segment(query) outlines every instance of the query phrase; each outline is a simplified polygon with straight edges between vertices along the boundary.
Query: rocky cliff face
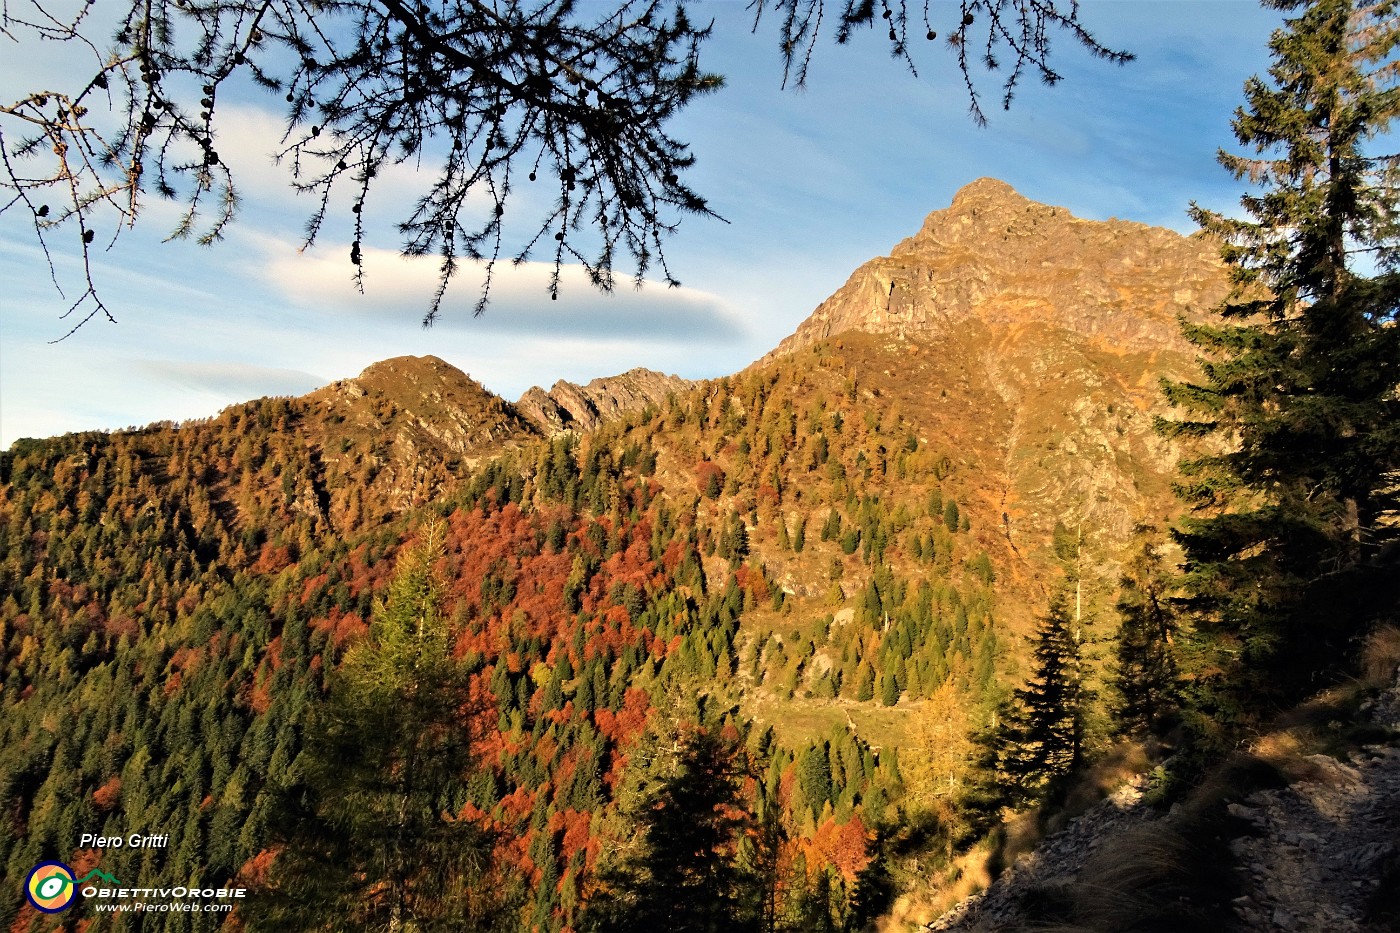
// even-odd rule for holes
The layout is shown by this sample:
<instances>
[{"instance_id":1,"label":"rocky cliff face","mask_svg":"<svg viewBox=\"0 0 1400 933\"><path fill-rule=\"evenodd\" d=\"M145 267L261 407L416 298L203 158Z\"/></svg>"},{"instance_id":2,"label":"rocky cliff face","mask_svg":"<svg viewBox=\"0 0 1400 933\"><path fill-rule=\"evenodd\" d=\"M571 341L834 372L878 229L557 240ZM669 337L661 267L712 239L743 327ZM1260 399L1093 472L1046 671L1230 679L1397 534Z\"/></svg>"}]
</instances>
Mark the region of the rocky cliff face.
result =
<instances>
[{"instance_id":1,"label":"rocky cliff face","mask_svg":"<svg viewBox=\"0 0 1400 933\"><path fill-rule=\"evenodd\" d=\"M663 401L670 394L691 386L688 380L642 368L636 368L617 376L595 379L583 387L561 380L547 393L539 387L531 387L515 405L516 410L542 433L549 435L568 430L590 430L603 422Z\"/></svg>"},{"instance_id":2,"label":"rocky cliff face","mask_svg":"<svg viewBox=\"0 0 1400 933\"><path fill-rule=\"evenodd\" d=\"M769 356L784 354L847 331L932 338L974 321L993 326L1052 325L1114 350L1185 349L1177 328L1178 315L1195 316L1214 307L1226 293L1216 247L1200 237L1184 237L1169 230L1118 220L1099 222L1075 218L1065 209L1030 201L1002 182L984 177L959 190L949 208L931 213L918 233L895 246L890 255L868 261Z\"/></svg>"}]
</instances>

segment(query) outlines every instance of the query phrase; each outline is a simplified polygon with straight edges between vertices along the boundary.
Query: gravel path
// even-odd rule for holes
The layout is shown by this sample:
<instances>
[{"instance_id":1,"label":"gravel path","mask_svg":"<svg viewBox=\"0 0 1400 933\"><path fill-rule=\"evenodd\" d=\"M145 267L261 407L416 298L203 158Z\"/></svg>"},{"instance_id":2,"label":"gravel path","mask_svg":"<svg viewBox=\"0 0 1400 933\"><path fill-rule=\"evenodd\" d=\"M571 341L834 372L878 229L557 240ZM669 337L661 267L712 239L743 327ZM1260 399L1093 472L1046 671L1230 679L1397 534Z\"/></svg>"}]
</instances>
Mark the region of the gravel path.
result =
<instances>
[{"instance_id":1,"label":"gravel path","mask_svg":"<svg viewBox=\"0 0 1400 933\"><path fill-rule=\"evenodd\" d=\"M1245 893L1234 905L1245 929L1252 931L1324 931L1328 933L1380 933L1397 929L1394 923L1367 920L1368 908L1381 887L1386 866L1400 850L1400 747L1391 744L1365 746L1344 763L1320 754L1309 759L1318 776L1282 789L1257 792L1241 803L1229 805L1232 814L1253 826L1258 835L1244 835L1230 843L1241 870ZM1400 688L1399 684L1370 707L1371 719L1378 724L1400 729Z\"/></svg>"},{"instance_id":2,"label":"gravel path","mask_svg":"<svg viewBox=\"0 0 1400 933\"><path fill-rule=\"evenodd\" d=\"M1229 844L1243 892L1232 904L1239 923L1232 933L1400 933L1400 918L1379 919L1375 906L1378 897L1400 904L1400 891L1386 891L1400 882L1400 744L1394 736L1387 744L1365 745L1344 761L1317 754L1305 760L1308 777L1281 789L1261 791L1227 807L1243 833ZM1072 881L1103 840L1161 817L1141 804L1142 776L1084 814L1001 875L986 891L967 900L925 927L931 931L973 933L1014 927L1018 920L1018 901L1035 887ZM1361 711L1372 722L1400 737L1400 680Z\"/></svg>"},{"instance_id":3,"label":"gravel path","mask_svg":"<svg viewBox=\"0 0 1400 933\"><path fill-rule=\"evenodd\" d=\"M930 931L956 931L962 933L1001 929L1015 920L1023 893L1031 888L1069 879L1078 873L1103 839L1158 817L1158 813L1142 804L1142 793L1147 784L1148 775L1139 775L1074 820L1064 829L1047 837L1034 852L1020 857L1013 866L1002 873L984 892L971 896L924 928Z\"/></svg>"}]
</instances>

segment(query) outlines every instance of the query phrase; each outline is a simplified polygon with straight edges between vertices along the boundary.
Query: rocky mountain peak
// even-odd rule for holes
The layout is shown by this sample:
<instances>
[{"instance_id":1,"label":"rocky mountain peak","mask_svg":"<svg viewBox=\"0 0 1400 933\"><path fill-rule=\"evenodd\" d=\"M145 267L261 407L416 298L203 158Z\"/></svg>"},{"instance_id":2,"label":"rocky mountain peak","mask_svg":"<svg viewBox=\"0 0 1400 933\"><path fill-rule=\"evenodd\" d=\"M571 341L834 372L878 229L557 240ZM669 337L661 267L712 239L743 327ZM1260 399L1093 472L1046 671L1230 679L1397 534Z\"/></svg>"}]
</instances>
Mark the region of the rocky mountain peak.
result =
<instances>
[{"instance_id":1,"label":"rocky mountain peak","mask_svg":"<svg viewBox=\"0 0 1400 933\"><path fill-rule=\"evenodd\" d=\"M480 384L456 367L433 355L418 357L406 355L387 359L371 364L357 377L342 382L354 382L363 386L387 388L395 384L406 384L423 387L439 384L469 385L480 388Z\"/></svg>"},{"instance_id":2,"label":"rocky mountain peak","mask_svg":"<svg viewBox=\"0 0 1400 933\"><path fill-rule=\"evenodd\" d=\"M1073 216L1068 210L1027 199L1004 182L982 177L959 190L949 207L929 214L918 233L897 244L889 255L868 261L769 356L783 355L845 331L931 338L970 321L1001 327L1031 324L1057 326L1116 350L1184 349L1176 327L1179 315L1196 316L1209 310L1224 296L1227 285L1214 245L1203 238L1123 220L1092 221Z\"/></svg>"},{"instance_id":3,"label":"rocky mountain peak","mask_svg":"<svg viewBox=\"0 0 1400 933\"><path fill-rule=\"evenodd\" d=\"M987 177L982 177L969 183L955 193L952 203L951 210L964 210L1010 208L1014 209L1030 205L1042 207L1019 193L1010 185L998 179Z\"/></svg>"},{"instance_id":4,"label":"rocky mountain peak","mask_svg":"<svg viewBox=\"0 0 1400 933\"><path fill-rule=\"evenodd\" d=\"M337 381L306 396L313 408L322 411L335 432L354 438L368 438L385 462L387 471L409 474L418 469L421 463L485 453L530 433L530 426L505 402L460 369L435 356L398 356L371 364L357 377ZM404 480L405 490L413 485Z\"/></svg>"}]
</instances>

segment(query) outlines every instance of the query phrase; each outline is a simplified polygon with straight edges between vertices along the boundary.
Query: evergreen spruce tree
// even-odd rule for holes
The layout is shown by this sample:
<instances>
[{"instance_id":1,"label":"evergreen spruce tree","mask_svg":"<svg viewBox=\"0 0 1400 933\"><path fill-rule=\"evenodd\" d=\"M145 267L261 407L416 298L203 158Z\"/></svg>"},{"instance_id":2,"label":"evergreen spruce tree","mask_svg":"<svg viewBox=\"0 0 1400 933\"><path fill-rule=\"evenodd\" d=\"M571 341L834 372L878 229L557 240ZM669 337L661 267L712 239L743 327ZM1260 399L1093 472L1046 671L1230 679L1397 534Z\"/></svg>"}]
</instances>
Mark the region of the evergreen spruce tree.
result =
<instances>
[{"instance_id":1,"label":"evergreen spruce tree","mask_svg":"<svg viewBox=\"0 0 1400 933\"><path fill-rule=\"evenodd\" d=\"M1082 678L1080 645L1064 593L1059 593L1052 599L1046 615L1042 618L1035 639L1032 676L1026 686L1015 691L1012 702L1003 710L996 743L996 769L1006 802L1017 805L1040 799L1055 783L1073 773L1082 762L1086 697Z\"/></svg>"},{"instance_id":2,"label":"evergreen spruce tree","mask_svg":"<svg viewBox=\"0 0 1400 933\"><path fill-rule=\"evenodd\" d=\"M814 819L819 817L825 804L831 801L835 792L828 743L810 744L798 757L798 777L805 804Z\"/></svg>"},{"instance_id":3,"label":"evergreen spruce tree","mask_svg":"<svg viewBox=\"0 0 1400 933\"><path fill-rule=\"evenodd\" d=\"M745 752L736 743L713 730L692 728L677 740L675 765L636 809L638 850L613 871L604 873L603 886L591 900L581 927L595 933L742 933L757 930L762 907L757 892L760 880L744 869L765 858L762 854L740 859L740 841L754 829L754 819L741 794Z\"/></svg>"},{"instance_id":4,"label":"evergreen spruce tree","mask_svg":"<svg viewBox=\"0 0 1400 933\"><path fill-rule=\"evenodd\" d=\"M1185 335L1204 353L1202 382L1168 384L1167 396L1185 415L1163 426L1173 436L1204 438L1203 453L1182 464L1181 492L1194 511L1176 533L1185 551L1185 598L1205 652L1200 662L1195 720L1209 729L1222 720L1251 717L1265 703L1295 696L1318 670L1339 659L1341 649L1373 607L1394 600L1394 566L1383 567L1397 530L1379 521L1400 462L1400 328L1395 325L1400 278L1397 274L1397 162L1393 156L1372 156L1370 143L1400 112L1395 55L1400 28L1393 1L1365 5L1356 0L1268 0L1270 6L1297 12L1272 38L1273 63L1268 78L1251 78L1233 127L1248 155L1220 154L1229 172L1263 189L1242 199L1247 218L1237 220L1193 205L1195 219L1219 240L1235 286L1220 310L1224 323L1187 325Z\"/></svg>"}]
</instances>

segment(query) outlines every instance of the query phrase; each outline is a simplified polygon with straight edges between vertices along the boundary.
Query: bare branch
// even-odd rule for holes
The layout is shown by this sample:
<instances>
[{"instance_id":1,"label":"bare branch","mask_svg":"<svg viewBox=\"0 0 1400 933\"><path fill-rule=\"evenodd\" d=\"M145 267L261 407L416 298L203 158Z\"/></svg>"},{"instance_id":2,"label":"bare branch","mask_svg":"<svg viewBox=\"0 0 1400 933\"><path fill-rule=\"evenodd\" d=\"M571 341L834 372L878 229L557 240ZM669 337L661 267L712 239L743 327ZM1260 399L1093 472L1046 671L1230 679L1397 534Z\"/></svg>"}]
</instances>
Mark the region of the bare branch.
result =
<instances>
[{"instance_id":1,"label":"bare branch","mask_svg":"<svg viewBox=\"0 0 1400 933\"><path fill-rule=\"evenodd\" d=\"M0 211L28 211L57 286L52 249L76 234L83 267L83 294L69 312L84 321L107 313L93 284L91 246L98 228L109 228L111 242L137 221L148 193L184 205L171 236L210 245L221 238L240 205L235 180L217 150L222 100L231 84L253 85L285 98L281 153L292 188L313 198L302 246L312 247L335 213L354 230L350 253L353 282L363 289L367 244L388 232L405 254L438 257L440 281L423 321L430 325L443 310L449 282L467 260L483 269L476 315L485 311L497 261L523 262L553 240L550 297L558 297L562 264L580 262L597 289L611 290L620 266L638 283L655 269L674 287L663 246L686 214L716 215L683 178L695 160L687 143L669 134L669 120L692 100L721 86L723 79L702 70L698 55L711 27L691 23L683 0L623 0L615 4L584 5L558 0L124 0L111 42L99 37L87 2L66 18L54 12L64 0L18 0L4 5L0 32L17 40L80 47L92 63L69 90L35 91L0 107ZM1061 0L961 0L962 18L948 34L966 81L974 120L985 121L971 75L974 28L982 30L976 57L991 68L1004 53L1010 63L1004 105L1024 73L1058 81L1048 64L1050 26L1065 30L1089 50L1117 62L1129 57L1100 46ZM824 0L753 0L756 19L769 7L780 12L785 82L804 83L824 20ZM892 54L914 68L906 0L843 0L835 38L842 43L857 29L884 22ZM366 204L387 168L410 162L424 181L414 204L391 227L368 222ZM551 191L534 218L516 216L526 187ZM921 13L930 40L935 37L927 1Z\"/></svg>"}]
</instances>

